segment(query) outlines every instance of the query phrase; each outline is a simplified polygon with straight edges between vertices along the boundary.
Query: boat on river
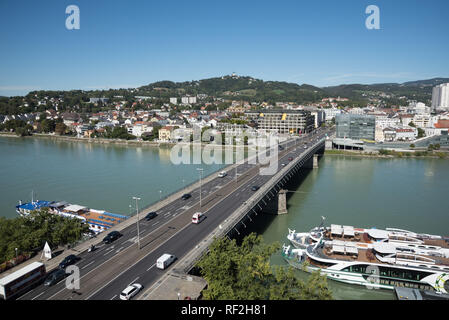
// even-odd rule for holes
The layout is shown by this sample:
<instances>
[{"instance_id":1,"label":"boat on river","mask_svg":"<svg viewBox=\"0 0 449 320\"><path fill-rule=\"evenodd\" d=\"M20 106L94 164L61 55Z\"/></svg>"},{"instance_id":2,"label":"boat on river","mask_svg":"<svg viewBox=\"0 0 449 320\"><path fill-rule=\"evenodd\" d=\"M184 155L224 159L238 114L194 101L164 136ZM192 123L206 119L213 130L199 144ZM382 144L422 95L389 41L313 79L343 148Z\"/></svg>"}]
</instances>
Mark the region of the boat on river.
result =
<instances>
[{"instance_id":1,"label":"boat on river","mask_svg":"<svg viewBox=\"0 0 449 320\"><path fill-rule=\"evenodd\" d=\"M394 287L405 287L426 290L432 290L442 293L449 293L449 237L425 234L420 234L405 230L393 228L387 228L383 230L373 228L367 229L348 226L331 225L331 227L320 227L315 234L304 232L301 237L306 239L303 244L298 234L290 230L288 238L292 244L283 246L282 253L285 260L292 266L310 272L319 270L330 279L351 284L363 285L369 288L384 289L394 289ZM315 238L319 232L320 238Z\"/></svg>"},{"instance_id":2,"label":"boat on river","mask_svg":"<svg viewBox=\"0 0 449 320\"><path fill-rule=\"evenodd\" d=\"M75 204L71 204L65 201L50 201L36 200L32 199L32 201L24 204L20 201L16 208L16 212L23 217L29 215L32 211L46 209L51 213L59 215L64 217L80 219L89 225L90 230L95 233L99 233L109 229L128 218L129 217L123 215L107 212L103 210L98 210Z\"/></svg>"}]
</instances>

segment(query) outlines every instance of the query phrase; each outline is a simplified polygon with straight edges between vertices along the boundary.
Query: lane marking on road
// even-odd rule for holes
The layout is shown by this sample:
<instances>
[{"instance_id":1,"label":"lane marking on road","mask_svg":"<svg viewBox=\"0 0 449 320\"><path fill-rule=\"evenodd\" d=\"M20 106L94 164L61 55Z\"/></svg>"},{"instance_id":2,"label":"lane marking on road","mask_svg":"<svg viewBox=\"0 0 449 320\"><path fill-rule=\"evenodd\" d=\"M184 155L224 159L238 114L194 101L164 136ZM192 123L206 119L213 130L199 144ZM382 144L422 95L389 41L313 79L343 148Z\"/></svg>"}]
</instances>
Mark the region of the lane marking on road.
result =
<instances>
[{"instance_id":1,"label":"lane marking on road","mask_svg":"<svg viewBox=\"0 0 449 320\"><path fill-rule=\"evenodd\" d=\"M132 282L127 285L129 286L134 283L140 278L138 277L132 281L130 281Z\"/></svg>"},{"instance_id":2,"label":"lane marking on road","mask_svg":"<svg viewBox=\"0 0 449 320\"><path fill-rule=\"evenodd\" d=\"M175 233L163 242L158 245L152 250L145 255L143 256L133 264L128 267L128 268L124 270L119 274L103 286L87 297L85 300L88 300L93 296L106 287L111 283L118 278L123 274L136 265L142 260L148 257L151 253L155 252L158 248L165 244L171 239L179 233ZM177 231L180 232L191 225L192 224L187 224L182 228Z\"/></svg>"},{"instance_id":3,"label":"lane marking on road","mask_svg":"<svg viewBox=\"0 0 449 320\"><path fill-rule=\"evenodd\" d=\"M157 264L154 264L146 270L147 272L155 266Z\"/></svg>"},{"instance_id":4,"label":"lane marking on road","mask_svg":"<svg viewBox=\"0 0 449 320\"><path fill-rule=\"evenodd\" d=\"M116 295L115 295L109 300L114 300L116 296L117 298L117 295Z\"/></svg>"},{"instance_id":5,"label":"lane marking on road","mask_svg":"<svg viewBox=\"0 0 449 320\"><path fill-rule=\"evenodd\" d=\"M154 226L160 223L158 222L160 221L156 222L151 226Z\"/></svg>"},{"instance_id":6,"label":"lane marking on road","mask_svg":"<svg viewBox=\"0 0 449 320\"><path fill-rule=\"evenodd\" d=\"M46 292L43 292L33 298L30 300L34 300Z\"/></svg>"},{"instance_id":7,"label":"lane marking on road","mask_svg":"<svg viewBox=\"0 0 449 320\"><path fill-rule=\"evenodd\" d=\"M90 265L94 263L96 261L93 261L91 262L80 269L85 269L86 268Z\"/></svg>"}]
</instances>

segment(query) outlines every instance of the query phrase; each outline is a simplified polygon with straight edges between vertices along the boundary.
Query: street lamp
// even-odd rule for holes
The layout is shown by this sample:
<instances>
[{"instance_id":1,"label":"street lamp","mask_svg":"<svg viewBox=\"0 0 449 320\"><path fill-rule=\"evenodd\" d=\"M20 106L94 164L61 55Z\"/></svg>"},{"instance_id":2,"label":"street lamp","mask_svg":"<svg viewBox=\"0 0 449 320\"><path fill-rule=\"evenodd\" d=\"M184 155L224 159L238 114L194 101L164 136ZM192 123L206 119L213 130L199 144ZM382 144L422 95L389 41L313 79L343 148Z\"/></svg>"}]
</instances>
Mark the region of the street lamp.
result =
<instances>
[{"instance_id":1,"label":"street lamp","mask_svg":"<svg viewBox=\"0 0 449 320\"><path fill-rule=\"evenodd\" d=\"M16 261L18 257L18 248L15 248L16 257Z\"/></svg>"},{"instance_id":2,"label":"street lamp","mask_svg":"<svg viewBox=\"0 0 449 320\"><path fill-rule=\"evenodd\" d=\"M133 200L137 201L136 202L137 219L137 235L138 245L138 249L140 249L140 240L139 223L139 215L138 204L138 200L141 200L141 198L135 197L133 197Z\"/></svg>"},{"instance_id":3,"label":"street lamp","mask_svg":"<svg viewBox=\"0 0 449 320\"><path fill-rule=\"evenodd\" d=\"M202 176L203 168L197 168L197 169L200 173L200 209L202 206Z\"/></svg>"},{"instance_id":4,"label":"street lamp","mask_svg":"<svg viewBox=\"0 0 449 320\"><path fill-rule=\"evenodd\" d=\"M159 190L160 196L160 202L161 200L161 196L162 190Z\"/></svg>"}]
</instances>

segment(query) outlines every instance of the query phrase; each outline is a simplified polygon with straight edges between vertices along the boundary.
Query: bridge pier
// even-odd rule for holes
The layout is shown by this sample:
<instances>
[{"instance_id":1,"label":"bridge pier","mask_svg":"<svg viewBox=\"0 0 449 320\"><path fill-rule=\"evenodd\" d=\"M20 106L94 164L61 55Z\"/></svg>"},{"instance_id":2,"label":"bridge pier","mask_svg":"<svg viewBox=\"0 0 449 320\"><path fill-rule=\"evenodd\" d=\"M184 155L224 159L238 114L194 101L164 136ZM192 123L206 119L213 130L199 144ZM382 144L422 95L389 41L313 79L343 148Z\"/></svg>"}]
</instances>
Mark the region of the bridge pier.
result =
<instances>
[{"instance_id":1,"label":"bridge pier","mask_svg":"<svg viewBox=\"0 0 449 320\"><path fill-rule=\"evenodd\" d=\"M304 167L310 169L317 169L318 167L318 162L319 156L318 154L314 154L313 157L312 157L305 162Z\"/></svg>"},{"instance_id":2,"label":"bridge pier","mask_svg":"<svg viewBox=\"0 0 449 320\"><path fill-rule=\"evenodd\" d=\"M288 213L287 206L287 200L286 198L287 190L281 189L278 194L278 207L277 214L279 215Z\"/></svg>"},{"instance_id":3,"label":"bridge pier","mask_svg":"<svg viewBox=\"0 0 449 320\"><path fill-rule=\"evenodd\" d=\"M266 214L275 215L279 215L286 214L288 213L287 206L287 200L286 196L287 194L287 190L281 189L280 189L278 193L273 196L270 200L266 202L263 200L261 201L265 203L265 207L263 207L262 212Z\"/></svg>"}]
</instances>

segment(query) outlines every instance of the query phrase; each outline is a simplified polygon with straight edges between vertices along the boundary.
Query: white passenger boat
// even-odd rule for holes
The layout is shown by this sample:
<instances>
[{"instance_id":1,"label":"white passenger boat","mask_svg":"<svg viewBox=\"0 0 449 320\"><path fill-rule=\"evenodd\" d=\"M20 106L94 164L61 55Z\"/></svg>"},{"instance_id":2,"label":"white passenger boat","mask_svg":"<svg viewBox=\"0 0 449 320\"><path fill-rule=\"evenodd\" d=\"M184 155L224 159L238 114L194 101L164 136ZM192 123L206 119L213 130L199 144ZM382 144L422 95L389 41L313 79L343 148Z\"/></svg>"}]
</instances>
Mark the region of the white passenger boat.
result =
<instances>
[{"instance_id":1,"label":"white passenger boat","mask_svg":"<svg viewBox=\"0 0 449 320\"><path fill-rule=\"evenodd\" d=\"M352 284L364 285L369 288L388 289L394 289L394 287L408 287L445 293L449 293L449 238L425 234L419 234L405 230L389 228L385 230L371 229L355 229L354 236L342 237L344 231L331 226L323 235L321 239L300 248L295 248L290 245L283 245L283 256L290 265L310 271L319 270L329 278L334 280Z\"/></svg>"}]
</instances>

